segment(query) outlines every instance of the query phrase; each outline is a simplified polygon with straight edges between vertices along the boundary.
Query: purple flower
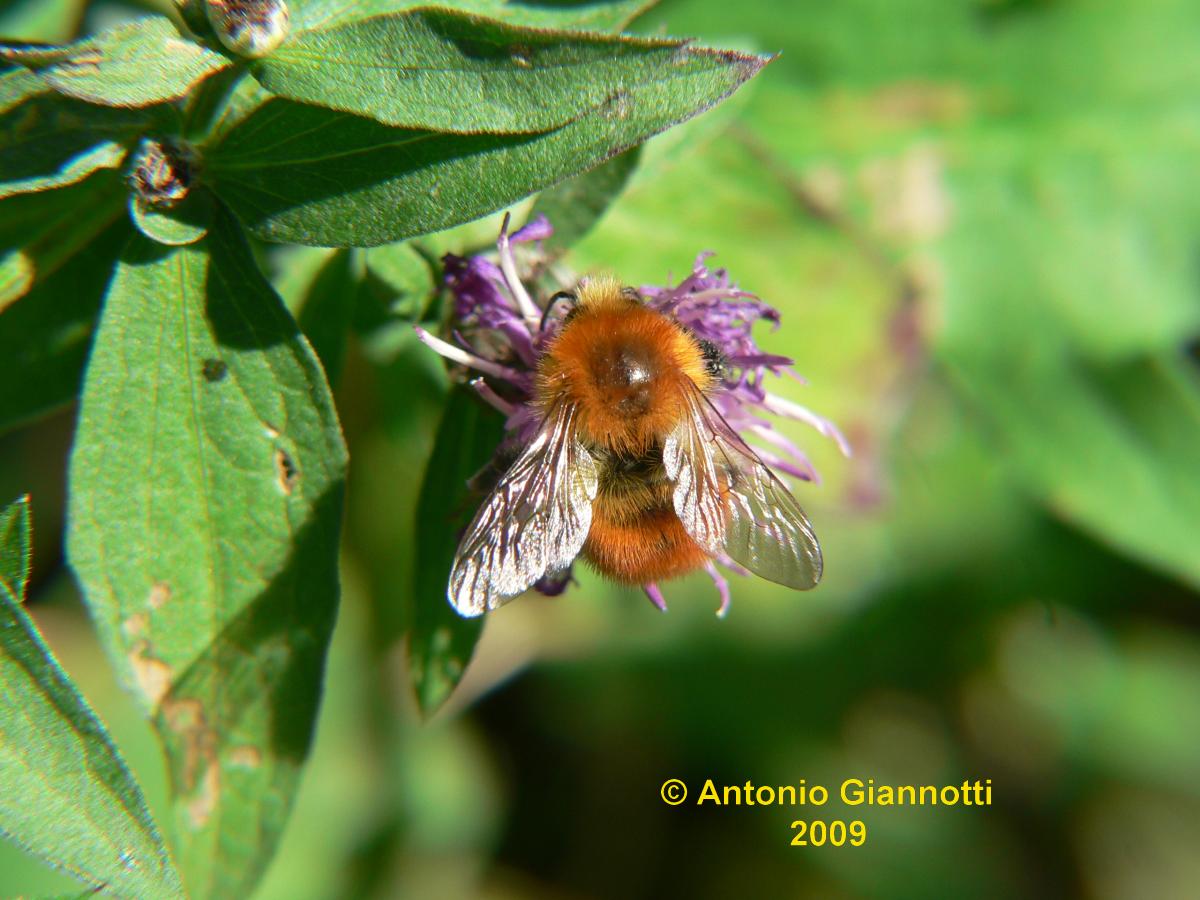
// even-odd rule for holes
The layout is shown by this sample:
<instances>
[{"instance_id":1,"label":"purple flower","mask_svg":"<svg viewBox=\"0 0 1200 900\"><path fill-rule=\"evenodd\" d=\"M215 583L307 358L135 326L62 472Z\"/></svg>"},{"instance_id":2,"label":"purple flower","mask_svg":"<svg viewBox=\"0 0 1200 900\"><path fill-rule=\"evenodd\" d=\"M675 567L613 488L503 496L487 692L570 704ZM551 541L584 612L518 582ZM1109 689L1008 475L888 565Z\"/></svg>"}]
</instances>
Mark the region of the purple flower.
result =
<instances>
[{"instance_id":1,"label":"purple flower","mask_svg":"<svg viewBox=\"0 0 1200 900\"><path fill-rule=\"evenodd\" d=\"M521 279L512 245L538 242L553 234L551 223L540 215L510 236L506 214L498 240L496 262L484 256L444 256L445 282L453 297L455 325L452 344L416 327L419 339L446 358L481 373L469 382L482 398L506 416L506 446L522 445L534 437L539 422L531 404L537 362L562 322L549 296L539 304L532 298ZM696 256L690 275L674 286L641 285L640 291L649 307L676 320L701 340L713 343L725 361L720 388L709 398L731 427L753 443L762 461L779 472L807 481L819 481L812 464L798 446L774 429L769 414L804 422L834 441L847 457L851 449L842 434L829 420L766 389L767 377L788 376L800 381L790 358L761 351L752 335L754 325L763 319L778 328L780 313L754 295L738 288L725 270L708 268L709 251ZM729 605L728 583L711 562L705 567L722 598L717 615L724 615ZM534 587L550 596L562 592L570 578L569 570L551 582L544 579ZM653 604L665 611L666 605L656 583L643 586ZM749 574L727 558L717 558L722 565L739 574Z\"/></svg>"}]
</instances>

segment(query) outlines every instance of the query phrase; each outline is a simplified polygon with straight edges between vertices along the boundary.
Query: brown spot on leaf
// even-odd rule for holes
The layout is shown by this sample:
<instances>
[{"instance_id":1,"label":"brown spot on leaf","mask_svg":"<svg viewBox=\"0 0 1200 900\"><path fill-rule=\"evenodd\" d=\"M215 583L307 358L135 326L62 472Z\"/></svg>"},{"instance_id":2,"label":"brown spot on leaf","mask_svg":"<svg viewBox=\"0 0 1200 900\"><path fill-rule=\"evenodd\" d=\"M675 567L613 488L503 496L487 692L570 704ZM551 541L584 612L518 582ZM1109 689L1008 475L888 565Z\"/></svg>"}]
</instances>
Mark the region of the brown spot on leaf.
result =
<instances>
[{"instance_id":1,"label":"brown spot on leaf","mask_svg":"<svg viewBox=\"0 0 1200 900\"><path fill-rule=\"evenodd\" d=\"M127 655L139 688L151 703L153 707L157 707L169 691L172 679L172 670L168 665L150 654L151 646L147 640L140 640Z\"/></svg>"},{"instance_id":2,"label":"brown spot on leaf","mask_svg":"<svg viewBox=\"0 0 1200 900\"><path fill-rule=\"evenodd\" d=\"M176 790L180 796L189 796L187 808L192 825L197 829L204 828L220 800L220 768L217 750L217 733L209 726L203 705L196 699L167 700L163 705L163 715L167 725L183 742L183 767L174 773L177 779Z\"/></svg>"},{"instance_id":3,"label":"brown spot on leaf","mask_svg":"<svg viewBox=\"0 0 1200 900\"><path fill-rule=\"evenodd\" d=\"M202 364L202 374L205 380L210 383L214 383L223 380L227 373L227 366L225 362L216 358L205 358Z\"/></svg>"},{"instance_id":4,"label":"brown spot on leaf","mask_svg":"<svg viewBox=\"0 0 1200 900\"><path fill-rule=\"evenodd\" d=\"M532 68L532 51L527 45L521 44L514 44L509 49L510 57L514 65L520 68Z\"/></svg>"},{"instance_id":5,"label":"brown spot on leaf","mask_svg":"<svg viewBox=\"0 0 1200 900\"><path fill-rule=\"evenodd\" d=\"M228 754L229 765L251 769L258 768L262 760L262 754L258 747L251 745L240 745L229 749Z\"/></svg>"},{"instance_id":6,"label":"brown spot on leaf","mask_svg":"<svg viewBox=\"0 0 1200 900\"><path fill-rule=\"evenodd\" d=\"M281 449L277 449L274 456L278 483L282 491L287 495L291 494L299 478L299 471L289 454Z\"/></svg>"},{"instance_id":7,"label":"brown spot on leaf","mask_svg":"<svg viewBox=\"0 0 1200 900\"><path fill-rule=\"evenodd\" d=\"M188 813L193 826L197 829L203 828L211 817L219 800L220 790L220 767L217 759L212 759L206 765L202 779L196 794L187 804Z\"/></svg>"},{"instance_id":8,"label":"brown spot on leaf","mask_svg":"<svg viewBox=\"0 0 1200 900\"><path fill-rule=\"evenodd\" d=\"M139 612L128 617L122 624L122 630L127 637L133 638L143 634L148 626L148 618L147 614L143 612Z\"/></svg>"},{"instance_id":9,"label":"brown spot on leaf","mask_svg":"<svg viewBox=\"0 0 1200 900\"><path fill-rule=\"evenodd\" d=\"M164 582L156 582L151 589L147 601L151 609L160 609L171 599L172 591L169 585Z\"/></svg>"}]
</instances>

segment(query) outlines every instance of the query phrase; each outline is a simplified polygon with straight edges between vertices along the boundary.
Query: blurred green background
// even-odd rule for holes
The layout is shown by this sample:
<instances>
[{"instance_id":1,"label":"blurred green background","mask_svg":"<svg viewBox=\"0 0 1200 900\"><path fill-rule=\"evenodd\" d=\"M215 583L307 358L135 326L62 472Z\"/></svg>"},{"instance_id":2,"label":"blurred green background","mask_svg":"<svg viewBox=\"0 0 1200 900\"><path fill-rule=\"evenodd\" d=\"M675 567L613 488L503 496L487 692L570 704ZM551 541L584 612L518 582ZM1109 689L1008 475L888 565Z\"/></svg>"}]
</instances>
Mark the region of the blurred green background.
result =
<instances>
[{"instance_id":1,"label":"blurred green background","mask_svg":"<svg viewBox=\"0 0 1200 900\"><path fill-rule=\"evenodd\" d=\"M763 345L794 357L810 384L780 383L781 391L840 423L857 452L847 461L814 432L784 426L812 455L824 483L797 488L826 549L826 581L799 596L759 581L736 578L729 619L715 619L716 595L703 577L665 585L670 614L659 615L639 592L611 588L587 573L563 599L524 598L493 615L460 691L431 722L417 716L401 645L384 639L411 582L414 505L447 385L440 364L401 331L387 349L353 347L337 396L352 455L343 573L344 595L315 752L280 852L258 897L389 897L1194 897L1200 895L1200 590L1200 196L1194 177L1200 155L1200 8L1174 0L741 0L665 0L633 26L782 56L721 108L650 143L628 191L568 260L578 272L611 270L635 285L683 275L701 249L785 314ZM29 606L56 652L113 731L156 810L164 808L166 776L151 732L113 680L61 558L64 474L74 414L71 409L0 438L0 501L32 492L36 561ZM993 779L990 808L674 808L658 799L661 782L674 776L688 783L837 784L851 776L895 785ZM104 27L140 8L109 2L0 2L0 33L20 23L49 39ZM47 895L73 885L8 845L0 846L0 894ZM869 830L864 848L790 847L792 819L863 819ZM296 250L271 256L281 291L293 299L322 253ZM449 249L496 233L492 220L438 238Z\"/></svg>"}]
</instances>

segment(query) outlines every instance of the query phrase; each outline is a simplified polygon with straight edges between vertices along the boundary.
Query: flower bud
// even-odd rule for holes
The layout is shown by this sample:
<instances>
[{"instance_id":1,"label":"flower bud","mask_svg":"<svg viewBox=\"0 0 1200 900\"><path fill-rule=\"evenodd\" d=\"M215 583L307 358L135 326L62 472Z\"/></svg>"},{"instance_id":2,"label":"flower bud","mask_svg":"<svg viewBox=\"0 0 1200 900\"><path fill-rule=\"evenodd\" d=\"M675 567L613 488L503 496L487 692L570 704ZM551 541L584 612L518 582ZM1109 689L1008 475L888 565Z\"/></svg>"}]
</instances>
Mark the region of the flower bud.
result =
<instances>
[{"instance_id":1,"label":"flower bud","mask_svg":"<svg viewBox=\"0 0 1200 900\"><path fill-rule=\"evenodd\" d=\"M192 166L187 154L179 148L165 141L146 139L139 147L129 179L136 197L146 206L159 209L168 209L175 206L187 196L192 182Z\"/></svg>"},{"instance_id":2,"label":"flower bud","mask_svg":"<svg viewBox=\"0 0 1200 900\"><path fill-rule=\"evenodd\" d=\"M231 51L243 57L258 58L267 55L282 43L288 34L289 24L289 10L284 0L207 0L206 7L209 21L222 44Z\"/></svg>"}]
</instances>

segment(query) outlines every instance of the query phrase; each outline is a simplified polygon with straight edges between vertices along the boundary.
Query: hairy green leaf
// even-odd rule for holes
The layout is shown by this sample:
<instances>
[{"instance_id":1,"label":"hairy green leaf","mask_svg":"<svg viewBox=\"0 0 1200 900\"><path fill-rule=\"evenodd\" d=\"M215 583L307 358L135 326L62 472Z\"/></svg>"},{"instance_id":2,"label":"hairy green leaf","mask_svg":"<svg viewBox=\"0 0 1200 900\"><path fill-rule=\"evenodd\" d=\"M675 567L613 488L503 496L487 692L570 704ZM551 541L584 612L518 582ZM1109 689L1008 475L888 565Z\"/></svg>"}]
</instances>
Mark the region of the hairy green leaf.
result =
<instances>
[{"instance_id":1,"label":"hairy green leaf","mask_svg":"<svg viewBox=\"0 0 1200 900\"><path fill-rule=\"evenodd\" d=\"M337 551L345 450L325 380L317 360L256 266L237 224L221 210L203 242L169 249L138 237L128 246L108 294L88 369L71 467L68 554L111 660L151 714L170 761L178 854L191 896L248 896L270 858L286 819L311 739L324 659L338 598Z\"/></svg>"},{"instance_id":2,"label":"hairy green leaf","mask_svg":"<svg viewBox=\"0 0 1200 900\"><path fill-rule=\"evenodd\" d=\"M185 95L196 83L230 65L227 58L183 37L166 17L154 16L140 19L64 48L26 48L0 45L0 58L34 68L44 81L62 94L92 103L114 106L140 107L173 100Z\"/></svg>"},{"instance_id":3,"label":"hairy green leaf","mask_svg":"<svg viewBox=\"0 0 1200 900\"><path fill-rule=\"evenodd\" d=\"M100 108L47 92L41 80L31 73L18 69L0 74L0 198L69 185L80 181L97 170L119 166L127 154L126 144L146 119L138 112Z\"/></svg>"},{"instance_id":4,"label":"hairy green leaf","mask_svg":"<svg viewBox=\"0 0 1200 900\"><path fill-rule=\"evenodd\" d=\"M140 791L103 727L48 649L22 605L30 555L30 527L28 497L0 511L0 785L0 832L41 858L85 882L123 896L182 897L180 879L150 815Z\"/></svg>"},{"instance_id":5,"label":"hairy green leaf","mask_svg":"<svg viewBox=\"0 0 1200 900\"><path fill-rule=\"evenodd\" d=\"M326 28L334 24L424 6L434 6L471 13L508 24L555 30L619 31L658 0L614 0L558 6L500 0L441 0L431 3L409 0L303 0L296 5L300 8L293 19L299 29Z\"/></svg>"},{"instance_id":6,"label":"hairy green leaf","mask_svg":"<svg viewBox=\"0 0 1200 900\"><path fill-rule=\"evenodd\" d=\"M483 405L468 387L458 385L451 390L422 485L417 512L415 589L408 643L410 669L420 706L424 714L431 715L446 701L463 676L483 628L483 619L465 619L457 614L446 599L450 568L462 532L473 516L481 495L468 489L468 481L489 463L504 434L504 418Z\"/></svg>"},{"instance_id":7,"label":"hairy green leaf","mask_svg":"<svg viewBox=\"0 0 1200 900\"><path fill-rule=\"evenodd\" d=\"M535 133L559 127L612 98L669 76L681 79L710 72L711 56L687 49L681 41L641 39L517 28L458 12L426 8L356 21L324 30L303 33L254 66L254 75L275 95L367 116L389 125L458 133Z\"/></svg>"},{"instance_id":8,"label":"hairy green leaf","mask_svg":"<svg viewBox=\"0 0 1200 900\"><path fill-rule=\"evenodd\" d=\"M725 97L762 67L764 59L714 51L690 51L705 62L703 71L667 71L657 80L606 100L572 123L546 134L525 136L455 135L391 128L368 119L280 100L266 102L207 151L206 179L256 235L267 240L334 246L372 246L442 229L471 220L592 167L673 124L688 119Z\"/></svg>"},{"instance_id":9,"label":"hairy green leaf","mask_svg":"<svg viewBox=\"0 0 1200 900\"><path fill-rule=\"evenodd\" d=\"M561 252L579 240L593 228L622 190L637 165L641 149L638 145L592 170L565 181L539 196L530 213L530 219L544 214L554 226L554 233L543 243L549 250Z\"/></svg>"}]
</instances>

